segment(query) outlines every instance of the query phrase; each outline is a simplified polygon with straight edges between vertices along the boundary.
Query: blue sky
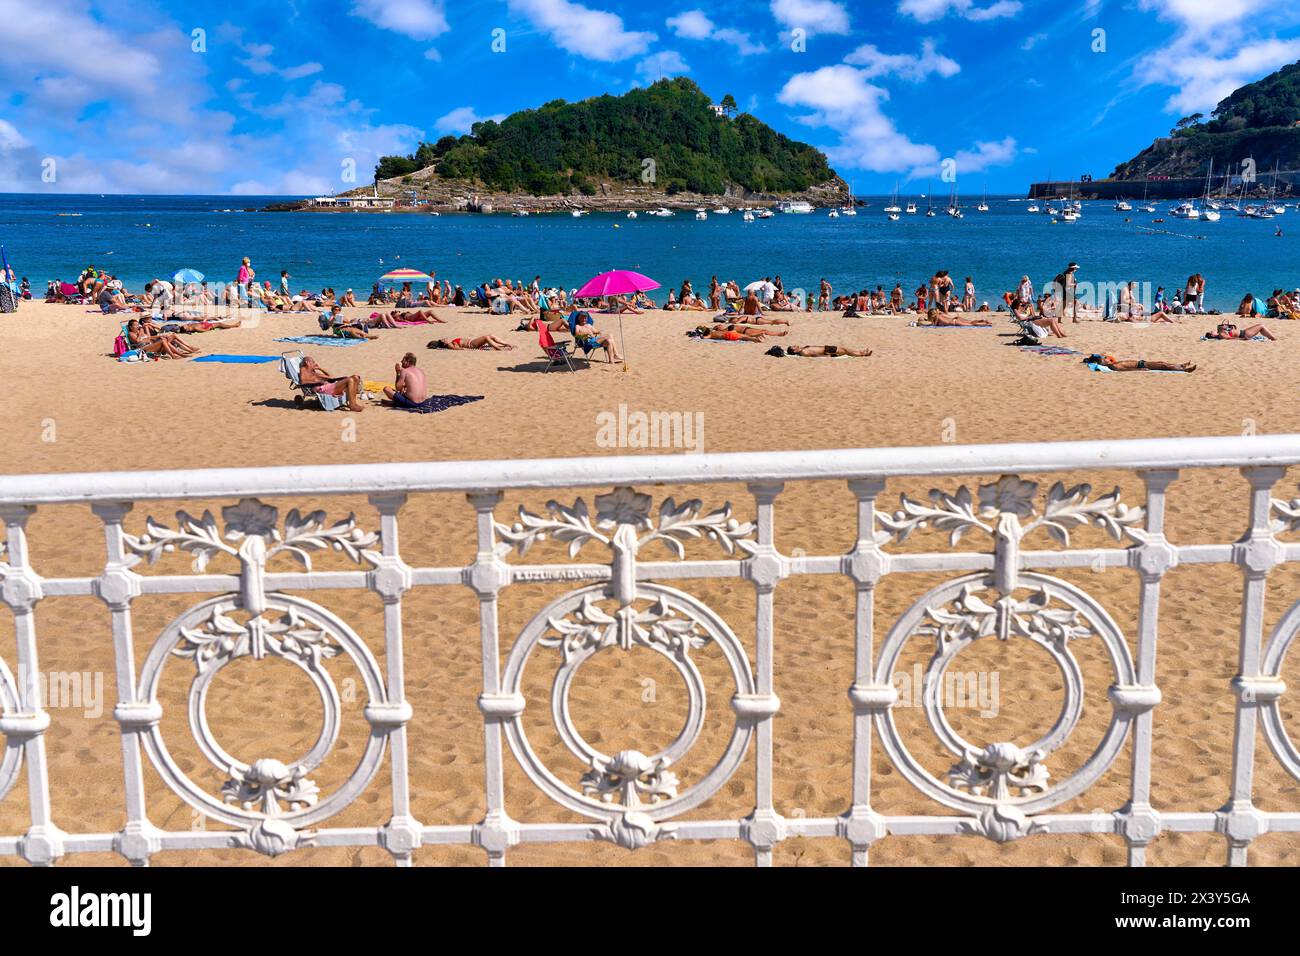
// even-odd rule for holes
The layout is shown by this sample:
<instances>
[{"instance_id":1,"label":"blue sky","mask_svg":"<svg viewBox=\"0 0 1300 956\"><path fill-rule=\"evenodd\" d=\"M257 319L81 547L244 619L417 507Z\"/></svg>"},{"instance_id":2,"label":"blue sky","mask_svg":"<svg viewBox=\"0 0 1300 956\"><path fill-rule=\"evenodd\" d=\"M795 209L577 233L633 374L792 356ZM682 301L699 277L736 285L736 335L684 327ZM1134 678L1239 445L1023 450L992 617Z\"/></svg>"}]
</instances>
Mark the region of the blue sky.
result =
<instances>
[{"instance_id":1,"label":"blue sky","mask_svg":"<svg viewBox=\"0 0 1300 956\"><path fill-rule=\"evenodd\" d=\"M1300 27L1292 3L1260 0L672 0L260 0L219 4L194 0L0 0L0 192L333 194L368 181L378 155L411 152L421 139L466 131L472 122L561 98L577 100L675 75L687 75L717 99L731 92L742 107L778 129L826 150L835 168L863 194L889 192L897 179L917 191L951 158L964 191L1020 192L1034 179L1091 173L1099 179L1190 112L1206 112L1229 91L1300 57Z\"/></svg>"}]
</instances>

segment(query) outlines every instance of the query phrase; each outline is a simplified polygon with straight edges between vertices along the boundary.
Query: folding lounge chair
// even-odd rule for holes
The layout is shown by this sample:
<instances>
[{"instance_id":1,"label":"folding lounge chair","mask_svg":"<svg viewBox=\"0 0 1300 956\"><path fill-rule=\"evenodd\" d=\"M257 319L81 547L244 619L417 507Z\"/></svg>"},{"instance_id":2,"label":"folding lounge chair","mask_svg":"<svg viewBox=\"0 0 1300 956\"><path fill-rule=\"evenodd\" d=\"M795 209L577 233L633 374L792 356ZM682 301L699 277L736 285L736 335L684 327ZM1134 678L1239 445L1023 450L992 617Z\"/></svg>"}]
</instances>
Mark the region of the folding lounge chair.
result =
<instances>
[{"instance_id":1,"label":"folding lounge chair","mask_svg":"<svg viewBox=\"0 0 1300 956\"><path fill-rule=\"evenodd\" d=\"M282 373L289 379L291 390L295 392L294 399L297 405L302 406L309 397L315 399L323 410L328 411L336 410L344 404L341 397L317 392L318 386L303 385L300 374L301 364L305 356L301 349L282 353L280 365Z\"/></svg>"},{"instance_id":2,"label":"folding lounge chair","mask_svg":"<svg viewBox=\"0 0 1300 956\"><path fill-rule=\"evenodd\" d=\"M572 350L573 343L569 341L559 343L555 342L548 326L543 322L539 326L539 344L549 361L545 371L548 372L558 366L562 366L571 372L577 371L574 363L575 359L586 362L589 368L590 362L585 355L573 355Z\"/></svg>"}]
</instances>

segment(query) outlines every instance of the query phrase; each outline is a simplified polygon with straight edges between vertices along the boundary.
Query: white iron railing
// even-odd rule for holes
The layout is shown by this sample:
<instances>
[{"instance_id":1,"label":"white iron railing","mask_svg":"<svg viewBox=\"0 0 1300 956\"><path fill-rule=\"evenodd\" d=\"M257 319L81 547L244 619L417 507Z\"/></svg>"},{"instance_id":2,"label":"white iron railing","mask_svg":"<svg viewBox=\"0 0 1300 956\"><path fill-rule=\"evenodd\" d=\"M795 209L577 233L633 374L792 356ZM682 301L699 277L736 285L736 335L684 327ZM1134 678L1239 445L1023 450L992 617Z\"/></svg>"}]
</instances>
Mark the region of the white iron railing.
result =
<instances>
[{"instance_id":1,"label":"white iron railing","mask_svg":"<svg viewBox=\"0 0 1300 956\"><path fill-rule=\"evenodd\" d=\"M519 844L604 840L632 849L662 840L745 840L765 865L779 842L792 836L844 839L859 866L882 836L974 834L1002 842L1033 834L1112 833L1123 836L1133 865L1161 831L1218 832L1226 839L1229 863L1244 865L1251 842L1265 832L1300 831L1300 813L1263 812L1252 801L1256 736L1261 733L1287 772L1300 780L1300 754L1283 726L1281 668L1300 623L1300 601L1265 636L1264 597L1271 570L1300 558L1300 545L1278 537L1300 529L1300 503L1272 497L1288 466L1300 463L1300 436L1254 437L686 456L0 477L0 516L8 531L0 555L0 596L14 614L15 669L0 660L0 802L25 773L31 820L24 834L0 836L0 853L47 865L70 853L113 851L141 866L159 851L243 847L270 855L310 846L380 846L405 865L420 846L475 845L497 866ZM1234 564L1243 572L1233 768L1223 807L1202 812L1164 812L1151 804L1152 719L1161 698L1155 672L1161 580L1175 565ZM856 588L856 677L845 690L854 716L852 798L840 816L784 819L773 806L774 645L774 593L782 580L799 575L844 575ZM487 813L473 826L418 820L412 815L406 732L414 710L404 687L403 597L413 589L468 587L479 601ZM125 827L116 833L67 833L52 811L45 733L52 721L39 696L38 606L74 595L100 598L111 614L124 773ZM927 676L941 677L960 651L985 636L1028 641L1050 654L1064 675L1065 704L1052 730L1030 745L967 742L949 724L938 695L927 690L922 701L929 724L956 762L939 776L914 757L895 722L895 665L909 639L931 646ZM569 716L568 689L582 664L602 649L635 647L661 654L685 680L689 705L684 730L663 752L604 754L583 738ZM292 765L271 758L243 764L221 748L207 725L205 695L219 671L235 660L268 656L296 666L315 684L324 705L324 726L312 751ZM1164 534L1166 490L1184 468L1239 467L1250 491L1240 539L1232 543L1172 543ZM845 481L857 500L857 544L845 554L784 556L774 545L775 505L787 481ZM410 567L398 549L399 516L412 494L463 491L477 514L477 558L463 567ZM87 502L106 529L106 561L96 577L44 577L31 562L26 526L37 506ZM1070 645L1083 637L1100 641L1113 674L1107 695L1114 714L1095 751L1071 775L1049 781L1048 761L1070 736L1082 715L1083 677ZM309 776L329 756L340 732L341 704L327 665L339 653L350 657L365 684L368 737L356 767L338 789L322 794ZM189 672L188 723L201 753L230 778L216 795L199 786L170 756L161 728L160 681L168 664ZM560 740L590 770L576 780L548 767L525 735L524 672L531 666L554 674L549 708ZM1141 582L1135 653L1105 607L1052 570L1131 568ZM757 594L753 660L725 620L700 600L661 581L747 579ZM347 621L295 592L359 588L376 593L384 604L383 667ZM903 777L946 812L937 815L887 816L871 803L872 728L886 755ZM586 823L518 823L509 816L504 783L506 746L534 785ZM694 500L656 502L635 485L742 482L753 497L752 522ZM876 586L885 576L921 572L955 575L921 597L880 636L873 620ZM157 635L137 670L131 604L143 595L213 594L188 609ZM1147 490L1141 505L1058 482L1045 492L1019 475L1100 470L1136 472ZM223 830L163 831L149 821L144 771L147 759L173 793ZM307 499L365 493L380 516L377 530L264 504L261 497ZM1129 800L1111 812L1052 813L1097 782L1126 747L1132 751ZM501 592L524 581L568 585L515 636L498 633ZM386 822L333 829L326 824L374 781L387 756L393 786ZM741 819L698 819L697 813L735 774L752 749L755 770L753 811ZM886 478L1003 475L972 490L954 481L891 512L876 509ZM504 521L495 512L505 490L600 488L591 509L581 497ZM704 686L692 653L710 644L722 653L734 684L729 713L706 713ZM173 522L128 523L134 504L148 501L236 499L216 517L179 512ZM927 527L988 542L982 551L899 552L888 547ZM603 554L598 563L527 564L517 560L546 537ZM694 767L689 758L703 728L730 724L730 738L713 768ZM194 554L192 575L141 574L164 551ZM1116 547L1072 550L1068 531L1088 523L1110 532ZM309 554L327 549L343 553L362 570L313 571ZM267 561L282 553L300 559L300 572L270 572ZM716 560L685 560L686 546L720 546ZM238 574L207 572L208 561L223 556L238 562ZM1041 530L1061 547L1028 551L1024 542ZM657 542L679 561L647 561L642 552Z\"/></svg>"}]
</instances>

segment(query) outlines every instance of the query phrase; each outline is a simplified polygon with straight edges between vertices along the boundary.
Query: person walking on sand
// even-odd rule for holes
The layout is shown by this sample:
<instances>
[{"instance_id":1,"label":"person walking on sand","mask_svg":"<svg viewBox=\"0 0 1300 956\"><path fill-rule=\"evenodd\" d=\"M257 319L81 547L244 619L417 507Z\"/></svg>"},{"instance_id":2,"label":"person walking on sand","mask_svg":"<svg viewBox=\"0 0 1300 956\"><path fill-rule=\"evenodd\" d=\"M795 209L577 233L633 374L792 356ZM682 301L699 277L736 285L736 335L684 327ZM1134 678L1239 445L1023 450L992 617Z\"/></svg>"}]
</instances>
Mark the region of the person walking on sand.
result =
<instances>
[{"instance_id":1,"label":"person walking on sand","mask_svg":"<svg viewBox=\"0 0 1300 956\"><path fill-rule=\"evenodd\" d=\"M252 269L249 257L243 257L237 276L238 301L242 304L248 295L248 289L250 284L255 278L256 272Z\"/></svg>"}]
</instances>

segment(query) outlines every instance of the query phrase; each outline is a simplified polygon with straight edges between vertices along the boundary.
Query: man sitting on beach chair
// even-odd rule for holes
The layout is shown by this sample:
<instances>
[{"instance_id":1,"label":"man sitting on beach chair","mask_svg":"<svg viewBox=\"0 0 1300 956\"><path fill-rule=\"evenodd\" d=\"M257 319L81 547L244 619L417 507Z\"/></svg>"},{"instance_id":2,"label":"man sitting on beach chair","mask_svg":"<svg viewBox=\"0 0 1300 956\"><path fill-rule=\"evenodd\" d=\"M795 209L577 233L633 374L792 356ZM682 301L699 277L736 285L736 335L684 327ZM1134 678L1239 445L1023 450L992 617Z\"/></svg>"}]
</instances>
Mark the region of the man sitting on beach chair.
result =
<instances>
[{"instance_id":1,"label":"man sitting on beach chair","mask_svg":"<svg viewBox=\"0 0 1300 956\"><path fill-rule=\"evenodd\" d=\"M311 356L303 356L298 372L301 385L323 399L321 407L327 407L326 397L341 400L332 407L345 403L351 412L360 412L364 410L358 401L362 383L360 376L334 377L320 367Z\"/></svg>"}]
</instances>

